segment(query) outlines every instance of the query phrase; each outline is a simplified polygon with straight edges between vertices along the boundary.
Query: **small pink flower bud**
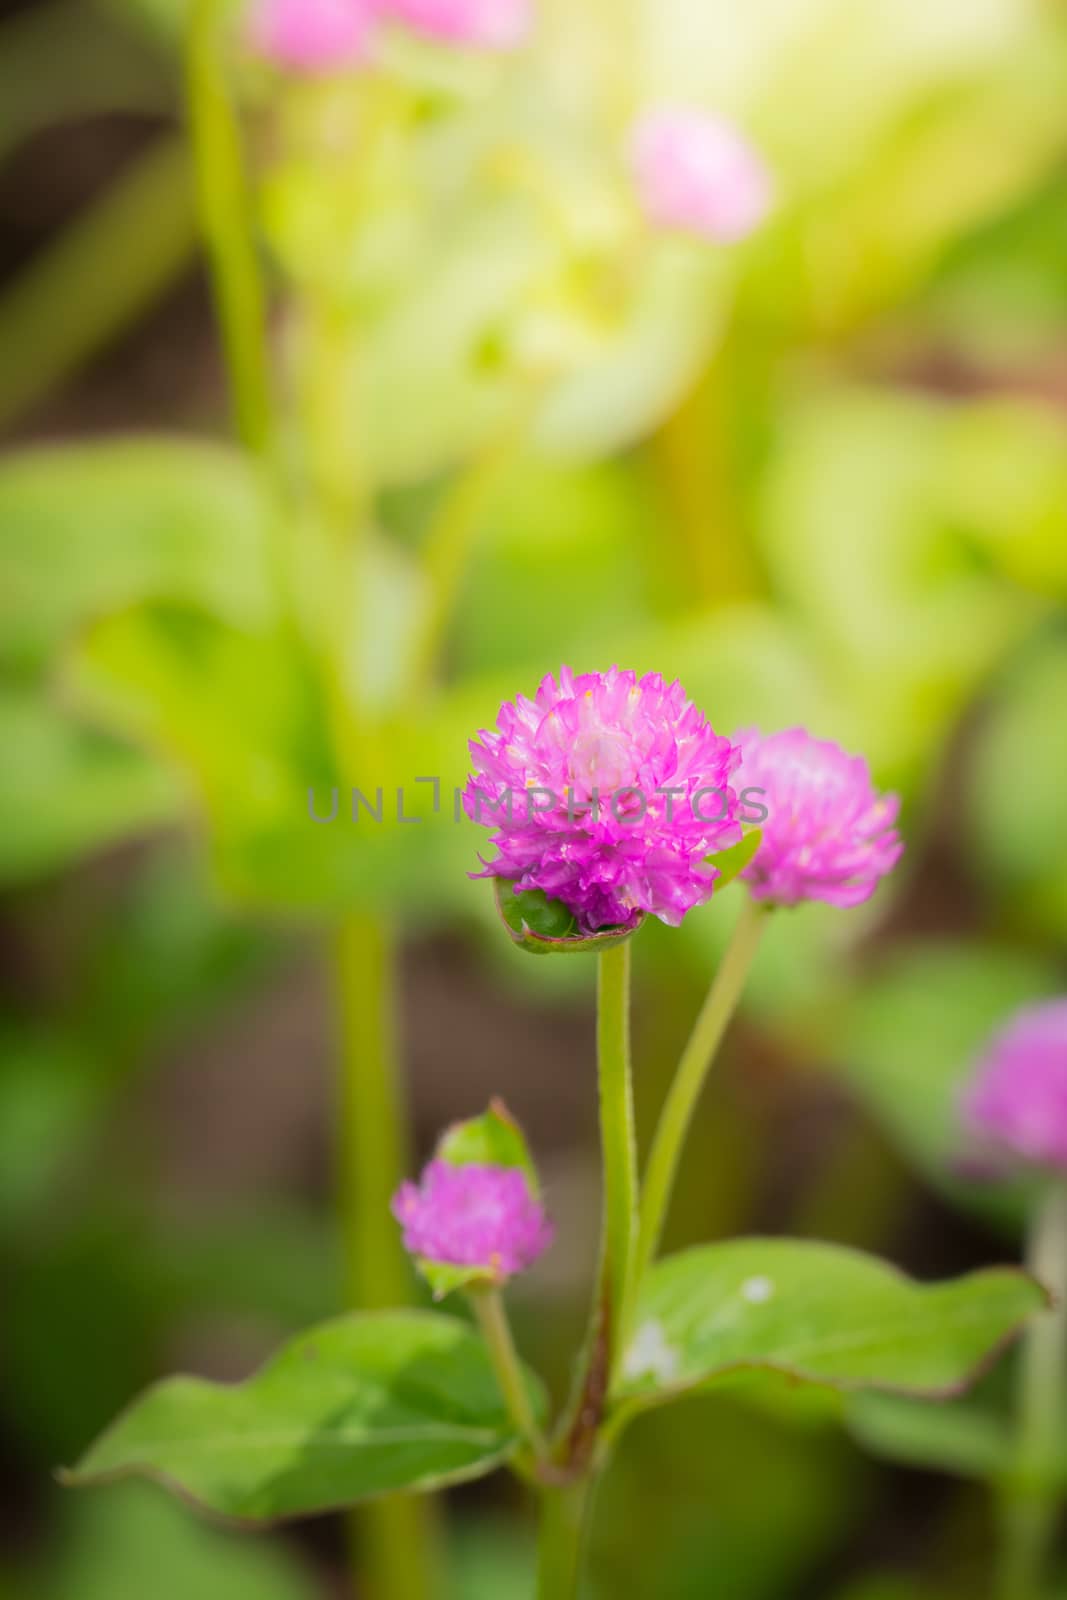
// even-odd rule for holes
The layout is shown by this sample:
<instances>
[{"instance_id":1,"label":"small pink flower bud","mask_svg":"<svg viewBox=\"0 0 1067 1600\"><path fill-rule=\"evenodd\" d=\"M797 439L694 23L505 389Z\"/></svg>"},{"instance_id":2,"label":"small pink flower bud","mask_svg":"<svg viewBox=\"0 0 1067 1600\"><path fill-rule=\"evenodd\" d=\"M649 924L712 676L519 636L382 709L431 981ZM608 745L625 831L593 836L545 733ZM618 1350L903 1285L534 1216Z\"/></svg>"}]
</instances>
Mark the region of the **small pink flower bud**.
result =
<instances>
[{"instance_id":1,"label":"small pink flower bud","mask_svg":"<svg viewBox=\"0 0 1067 1600\"><path fill-rule=\"evenodd\" d=\"M255 0L248 19L247 39L254 52L288 71L310 74L325 74L356 65L367 58L377 11L373 0Z\"/></svg>"},{"instance_id":2,"label":"small pink flower bud","mask_svg":"<svg viewBox=\"0 0 1067 1600\"><path fill-rule=\"evenodd\" d=\"M900 805L896 795L882 795L874 788L866 761L797 728L762 737L756 730L745 730L733 736L741 748L741 763L734 781L746 808L760 806L767 812L757 853L742 875L755 899L785 906L816 899L844 908L869 900L882 877L896 864L904 847L894 826Z\"/></svg>"},{"instance_id":3,"label":"small pink flower bud","mask_svg":"<svg viewBox=\"0 0 1067 1600\"><path fill-rule=\"evenodd\" d=\"M648 220L658 227L682 231L726 243L744 238L763 220L771 204L771 185L768 171L758 154L733 124L693 108L665 107L647 111L635 124L631 138L631 163L641 203Z\"/></svg>"},{"instance_id":4,"label":"small pink flower bud","mask_svg":"<svg viewBox=\"0 0 1067 1600\"><path fill-rule=\"evenodd\" d=\"M1024 1008L994 1037L963 1095L962 1107L967 1126L990 1151L1036 1167L1067 1173L1067 997Z\"/></svg>"},{"instance_id":5,"label":"small pink flower bud","mask_svg":"<svg viewBox=\"0 0 1067 1600\"><path fill-rule=\"evenodd\" d=\"M507 50L522 44L529 34L532 24L532 0L384 0L384 9L399 21L427 36L456 44L481 48Z\"/></svg>"},{"instance_id":6,"label":"small pink flower bud","mask_svg":"<svg viewBox=\"0 0 1067 1600\"><path fill-rule=\"evenodd\" d=\"M405 1248L412 1254L431 1263L483 1269L488 1277L499 1283L530 1266L549 1247L554 1231L541 1204L533 1197L527 1176L521 1168L470 1163L458 1165L436 1158L427 1165L418 1185L405 1181L394 1198L392 1210L402 1227Z\"/></svg>"}]
</instances>

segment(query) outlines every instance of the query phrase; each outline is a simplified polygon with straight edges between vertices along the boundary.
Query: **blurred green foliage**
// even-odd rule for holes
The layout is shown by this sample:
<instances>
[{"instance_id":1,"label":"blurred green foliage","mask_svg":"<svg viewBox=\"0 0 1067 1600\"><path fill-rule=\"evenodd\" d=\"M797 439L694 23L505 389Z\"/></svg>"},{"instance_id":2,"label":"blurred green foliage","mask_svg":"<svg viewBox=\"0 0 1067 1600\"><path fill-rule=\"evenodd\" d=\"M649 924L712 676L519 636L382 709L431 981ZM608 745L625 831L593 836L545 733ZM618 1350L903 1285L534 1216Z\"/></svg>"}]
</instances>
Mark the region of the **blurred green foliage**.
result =
<instances>
[{"instance_id":1,"label":"blurred green foliage","mask_svg":"<svg viewBox=\"0 0 1067 1600\"><path fill-rule=\"evenodd\" d=\"M56 940L61 977L18 992L0 1038L0 1250L6 1275L4 1425L36 1488L162 1360L166 1344L204 1309L278 1335L336 1306L340 1268L331 1229L308 1196L254 1197L205 1223L171 1215L122 1107L167 1054L270 986L303 937L354 904L399 906L408 929L462 935L510 988L565 997L591 979L580 963L510 963L484 886L467 881L477 840L449 817L470 734L562 660L676 673L720 728L801 723L869 754L879 779L902 791L909 855L874 907L843 921L814 907L775 923L753 984L750 1017L801 1092L845 1092L925 1185L1011 1243L1019 1202L964 1180L955 1096L987 1031L1018 1002L1063 988L1067 932L1067 418L1067 33L1057 9L1017 0L770 0L743 8L694 0L545 0L537 46L515 63L447 62L436 52L398 48L389 65L408 119L356 182L324 157L310 95L288 97L234 49L230 70L249 106L261 237L280 311L279 391L290 396L303 358L302 295L340 304L341 449L373 488L374 541L348 668L382 712L369 790L440 776L444 811L420 827L311 824L306 796L341 788L310 625L327 558L297 488L306 466L298 416L287 413L271 472L201 432L202 415L175 402L175 435L14 447L0 463L0 869L20 937L35 953ZM641 1541L597 1540L603 1592L793 1600L878 1508L879 1480L836 1427L739 1393L641 1422L605 1488L600 1523L641 1521ZM192 259L191 228L154 254L145 220L188 203L187 179L167 154L121 204L102 191L58 269L31 261L0 298L0 327L21 330L0 378L0 416L32 430L34 407L154 301ZM96 113L171 115L184 6L171 0L114 0L48 5L0 28L0 152ZM47 1560L0 1576L26 1600L148 1594L302 1599L320 1588L288 1550L220 1540L148 1494L117 1493L42 1514L67 1530ZM775 221L740 251L707 256L639 234L619 153L629 115L651 97L689 98L739 117L768 154L779 192ZM677 1024L727 936L728 917L642 933L650 1103ZM966 1411L907 1418L890 1406L853 1418L857 1435L892 1456L983 1476L1007 1401L999 1388ZM432 690L403 702L397 692L435 599L425 554L455 486L498 452L447 607L443 667ZM702 1218L751 1226L767 1176L744 1091L713 1090L721 1129L703 1128ZM460 1508L454 1592L497 1599L523 1592L521 1534ZM939 1570L935 1589L893 1575L840 1587L836 1600L942 1600L974 1589ZM86 862L138 840L122 892L93 892ZM119 258L123 293L72 297L69 270L105 287ZM354 137L366 112L344 85L331 106Z\"/></svg>"}]
</instances>

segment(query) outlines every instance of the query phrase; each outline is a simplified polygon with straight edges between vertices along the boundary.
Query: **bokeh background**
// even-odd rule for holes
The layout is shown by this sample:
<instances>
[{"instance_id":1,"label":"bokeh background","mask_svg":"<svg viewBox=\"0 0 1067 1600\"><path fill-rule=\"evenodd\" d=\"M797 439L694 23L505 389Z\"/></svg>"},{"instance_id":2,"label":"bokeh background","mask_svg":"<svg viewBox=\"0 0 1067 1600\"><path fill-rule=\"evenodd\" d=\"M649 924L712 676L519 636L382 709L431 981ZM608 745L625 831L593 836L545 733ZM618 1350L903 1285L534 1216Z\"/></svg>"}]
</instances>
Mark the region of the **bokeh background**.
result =
<instances>
[{"instance_id":1,"label":"bokeh background","mask_svg":"<svg viewBox=\"0 0 1067 1600\"><path fill-rule=\"evenodd\" d=\"M1064 989L1067 925L1067 15L1035 0L545 0L534 46L502 63L399 50L394 68L415 110L378 152L368 193L346 205L361 87L335 84L326 121L228 36L228 69L243 106L270 310L285 461L298 477L301 304L348 307L335 334L350 454L372 489L375 602L353 628L353 674L387 707L397 659L426 610L426 539L455 484L476 483L468 551L443 588L439 664L413 710L387 714L383 778L462 780L467 737L549 669L620 664L680 677L719 730L801 724L869 755L878 780L903 795L906 860L868 908L847 914L816 907L776 919L696 1125L668 1243L763 1230L859 1244L928 1277L1019 1254L1018 1203L966 1181L954 1096L988 1030L1020 1001ZM291 1330L345 1303L335 1212L336 1022L324 949L331 924L352 905L385 906L400 931L403 1041L417 1157L444 1123L503 1095L531 1137L560 1230L556 1248L513 1292L518 1339L562 1392L593 1262L598 1205L590 969L512 951L470 870L480 839L445 815L413 830L311 824L306 790L329 785L317 698L278 618L272 575L278 514L260 471L233 444L183 127L180 0L47 0L3 5L0 26L0 914L5 1012L0 1039L0 1519L4 1600L307 1600L350 1593L339 1520L247 1540L209 1529L146 1487L66 1494L52 1480L138 1386L175 1367L239 1376ZM968 1600L986 1592L995 1514L975 1437L1007 1414L1010 1362L934 1437L902 1419L750 1386L668 1410L636 1425L603 1489L592 1594L679 1600ZM644 236L632 216L621 152L627 118L652 99L685 99L738 118L775 173L776 213L755 238L729 251ZM733 917L725 902L637 944L635 1017L640 1131L646 1140L670 1069ZM442 1600L517 1600L527 1592L531 1531L511 1482L498 1477L448 1497Z\"/></svg>"}]
</instances>

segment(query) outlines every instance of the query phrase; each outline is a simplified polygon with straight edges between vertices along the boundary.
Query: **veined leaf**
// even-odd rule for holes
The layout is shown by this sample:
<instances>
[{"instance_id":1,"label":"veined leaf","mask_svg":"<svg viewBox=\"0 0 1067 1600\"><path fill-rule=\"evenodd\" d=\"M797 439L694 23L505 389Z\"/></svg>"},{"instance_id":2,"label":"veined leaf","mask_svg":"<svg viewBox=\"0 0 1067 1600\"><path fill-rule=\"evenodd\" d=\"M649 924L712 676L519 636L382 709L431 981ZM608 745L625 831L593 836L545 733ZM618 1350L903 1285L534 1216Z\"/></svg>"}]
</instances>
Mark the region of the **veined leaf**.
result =
<instances>
[{"instance_id":1,"label":"veined leaf","mask_svg":"<svg viewBox=\"0 0 1067 1600\"><path fill-rule=\"evenodd\" d=\"M745 1239L694 1249L664 1260L651 1270L639 1303L619 1396L646 1405L701 1386L741 1367L769 1367L805 1381L846 1389L876 1389L943 1398L964 1388L1046 1300L1040 1285L1017 1269L991 1269L937 1285L922 1286L884 1262L849 1249L797 1240Z\"/></svg>"},{"instance_id":2,"label":"veined leaf","mask_svg":"<svg viewBox=\"0 0 1067 1600\"><path fill-rule=\"evenodd\" d=\"M147 1391L96 1442L64 1481L77 1486L131 1476L147 1476L226 1517L254 1523L321 1512L398 1490L427 1490L483 1475L504 1462L518 1443L482 1341L466 1323L430 1312L392 1311L342 1317L301 1334L245 1383L226 1386L188 1377L172 1378Z\"/></svg>"}]
</instances>

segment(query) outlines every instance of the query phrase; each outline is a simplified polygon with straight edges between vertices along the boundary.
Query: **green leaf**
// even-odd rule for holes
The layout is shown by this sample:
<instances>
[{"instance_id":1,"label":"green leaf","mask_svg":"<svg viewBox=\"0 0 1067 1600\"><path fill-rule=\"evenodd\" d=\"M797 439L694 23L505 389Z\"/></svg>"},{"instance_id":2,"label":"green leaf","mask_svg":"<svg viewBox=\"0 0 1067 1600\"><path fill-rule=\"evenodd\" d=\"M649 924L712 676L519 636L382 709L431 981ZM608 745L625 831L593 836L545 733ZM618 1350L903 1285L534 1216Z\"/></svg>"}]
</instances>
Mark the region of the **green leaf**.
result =
<instances>
[{"instance_id":1,"label":"green leaf","mask_svg":"<svg viewBox=\"0 0 1067 1600\"><path fill-rule=\"evenodd\" d=\"M270 506L261 481L240 455L218 446L158 439L28 450L8 458L0 467L0 624L5 659L37 664L74 629L106 612L149 598L194 605L244 627L264 626L273 613L267 552Z\"/></svg>"},{"instance_id":2,"label":"green leaf","mask_svg":"<svg viewBox=\"0 0 1067 1600\"><path fill-rule=\"evenodd\" d=\"M1019 585L1061 601L1067 597L1067 427L1054 410L1044 404L997 398L964 405L953 417L944 460L946 508L982 553Z\"/></svg>"},{"instance_id":3,"label":"green leaf","mask_svg":"<svg viewBox=\"0 0 1067 1600\"><path fill-rule=\"evenodd\" d=\"M40 1590L33 1589L34 1600L116 1600L116 1596L152 1595L152 1600L286 1600L321 1600L321 1591L312 1573L282 1538L251 1540L237 1533L208 1526L144 1484L129 1483L105 1494L68 1500L69 1517L49 1546Z\"/></svg>"},{"instance_id":4,"label":"green leaf","mask_svg":"<svg viewBox=\"0 0 1067 1600\"><path fill-rule=\"evenodd\" d=\"M983 1480L997 1479L1011 1460L1012 1432L1003 1417L972 1401L933 1406L902 1396L869 1393L851 1398L844 1415L850 1432L868 1451L893 1461Z\"/></svg>"},{"instance_id":5,"label":"green leaf","mask_svg":"<svg viewBox=\"0 0 1067 1600\"><path fill-rule=\"evenodd\" d=\"M96 1442L64 1482L78 1486L134 1475L150 1477L220 1515L253 1523L322 1512L399 1490L428 1490L484 1475L506 1460L518 1443L483 1344L468 1324L433 1313L393 1311L343 1317L302 1333L245 1383L227 1387L188 1377L172 1378L147 1391Z\"/></svg>"},{"instance_id":6,"label":"green leaf","mask_svg":"<svg viewBox=\"0 0 1067 1600\"><path fill-rule=\"evenodd\" d=\"M944 728L1001 656L1030 626L1037 602L976 565L972 546L956 531L944 507L944 449L953 414L943 403L914 395L839 388L808 398L802 417L793 418L768 466L760 542L774 590L787 614L801 619L834 686L832 731L848 748L862 748L876 773L909 778L925 770L941 743ZM853 536L859 521L865 529L862 542Z\"/></svg>"},{"instance_id":7,"label":"green leaf","mask_svg":"<svg viewBox=\"0 0 1067 1600\"><path fill-rule=\"evenodd\" d=\"M577 933L574 915L560 902L549 899L541 890L515 892L512 880L497 877L494 881L495 902L500 916L514 944L532 954L577 953L598 952L622 943L636 932L644 920L644 913L640 913L632 926L602 929L593 934L584 935Z\"/></svg>"},{"instance_id":8,"label":"green leaf","mask_svg":"<svg viewBox=\"0 0 1067 1600\"><path fill-rule=\"evenodd\" d=\"M0 740L6 757L0 786L0 882L17 883L61 869L82 855L133 833L143 833L171 822L181 813L179 788L159 763L137 749L93 727L82 725L33 689L0 689Z\"/></svg>"},{"instance_id":9,"label":"green leaf","mask_svg":"<svg viewBox=\"0 0 1067 1600\"><path fill-rule=\"evenodd\" d=\"M186 779L186 791L206 816L215 875L228 896L253 907L332 914L370 905L426 917L454 900L476 905L485 892L466 878L477 848L475 826L458 817L452 791L466 779L465 741L472 727L484 726L502 697L498 686L457 689L419 707L409 718L391 718L368 763L349 782L341 778L331 755L319 687L289 635L231 627L198 610L161 605L141 605L106 619L90 632L71 666L69 687L80 705L132 740L164 754ZM440 781L436 805L434 788L418 774L436 774ZM364 795L356 815L352 784ZM404 820L399 815L398 790L403 790Z\"/></svg>"},{"instance_id":10,"label":"green leaf","mask_svg":"<svg viewBox=\"0 0 1067 1600\"><path fill-rule=\"evenodd\" d=\"M762 832L758 827L747 832L737 844L725 850L707 857L707 863L717 869L720 875L715 885L716 894L736 879L753 859L759 847L762 837Z\"/></svg>"},{"instance_id":11,"label":"green leaf","mask_svg":"<svg viewBox=\"0 0 1067 1600\"><path fill-rule=\"evenodd\" d=\"M698 1248L666 1259L652 1269L640 1298L619 1397L645 1406L698 1387L739 1368L768 1367L805 1381L846 1389L872 1388L933 1397L958 1393L1046 1301L1040 1286L1017 1269L988 1270L932 1287L917 1284L886 1263L845 1248L793 1240L749 1239Z\"/></svg>"}]
</instances>

